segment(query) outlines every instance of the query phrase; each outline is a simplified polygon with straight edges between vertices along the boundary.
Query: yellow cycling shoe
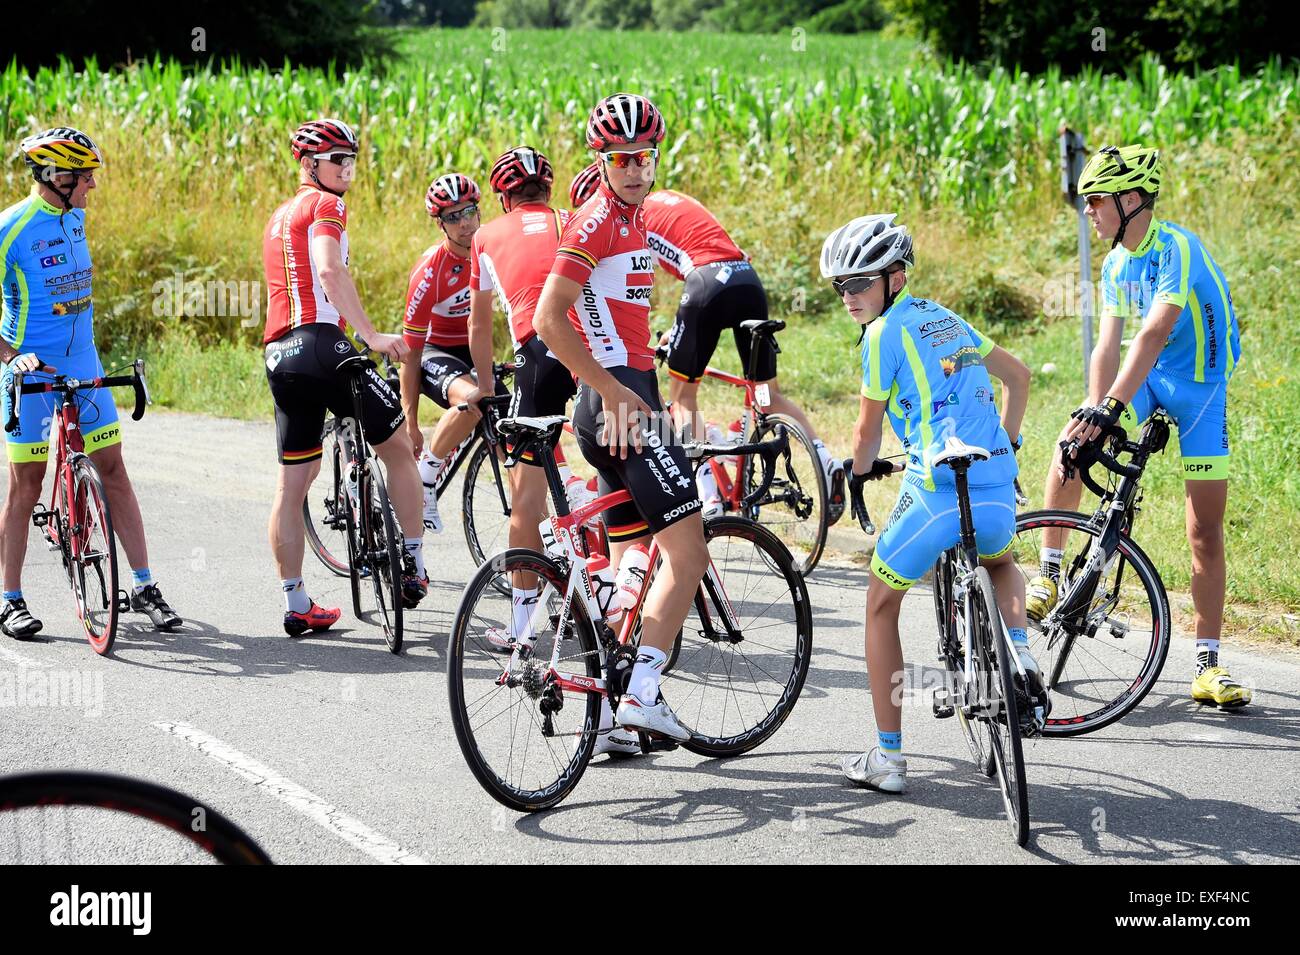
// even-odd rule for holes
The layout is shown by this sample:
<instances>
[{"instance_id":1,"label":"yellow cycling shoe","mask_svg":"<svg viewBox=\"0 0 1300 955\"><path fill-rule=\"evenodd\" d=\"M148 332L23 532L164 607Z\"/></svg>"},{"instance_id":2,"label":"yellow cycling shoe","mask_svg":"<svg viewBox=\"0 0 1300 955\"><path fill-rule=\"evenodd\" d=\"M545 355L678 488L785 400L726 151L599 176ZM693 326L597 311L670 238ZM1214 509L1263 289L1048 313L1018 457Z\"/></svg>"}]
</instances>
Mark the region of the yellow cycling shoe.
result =
<instances>
[{"instance_id":1,"label":"yellow cycling shoe","mask_svg":"<svg viewBox=\"0 0 1300 955\"><path fill-rule=\"evenodd\" d=\"M1047 577L1039 576L1032 579L1026 589L1026 615L1035 622L1039 623L1047 616L1056 605L1058 598L1058 589L1056 581Z\"/></svg>"},{"instance_id":2,"label":"yellow cycling shoe","mask_svg":"<svg viewBox=\"0 0 1300 955\"><path fill-rule=\"evenodd\" d=\"M1193 680L1191 687L1191 696L1194 701L1205 704L1211 704L1225 708L1234 708L1247 705L1252 699L1252 690L1232 679L1226 668L1219 666L1207 669Z\"/></svg>"}]
</instances>

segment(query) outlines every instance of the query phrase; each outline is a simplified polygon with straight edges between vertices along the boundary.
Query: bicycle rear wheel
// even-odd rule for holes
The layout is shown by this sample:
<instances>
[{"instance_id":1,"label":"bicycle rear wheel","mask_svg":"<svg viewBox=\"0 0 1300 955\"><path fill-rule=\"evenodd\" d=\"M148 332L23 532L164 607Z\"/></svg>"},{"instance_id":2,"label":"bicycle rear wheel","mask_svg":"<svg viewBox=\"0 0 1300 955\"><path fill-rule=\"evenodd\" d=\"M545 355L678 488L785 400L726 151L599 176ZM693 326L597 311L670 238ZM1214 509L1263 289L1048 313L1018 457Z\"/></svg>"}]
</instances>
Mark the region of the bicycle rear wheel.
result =
<instances>
[{"instance_id":1,"label":"bicycle rear wheel","mask_svg":"<svg viewBox=\"0 0 1300 955\"><path fill-rule=\"evenodd\" d=\"M117 553L109 506L95 465L87 455L74 455L69 463L73 473L74 499L68 511L66 548L69 562L68 569L79 616L91 647L100 655L109 654L115 639L119 608Z\"/></svg>"},{"instance_id":2,"label":"bicycle rear wheel","mask_svg":"<svg viewBox=\"0 0 1300 955\"><path fill-rule=\"evenodd\" d=\"M1026 845L1030 829L1027 787L1020 724L1021 694L1016 685L1016 671L1001 626L991 580L986 569L980 566L975 572L977 585L969 596L972 617L973 641L982 660L976 675L986 681L989 701L986 719L998 778L1009 825L1018 845Z\"/></svg>"},{"instance_id":3,"label":"bicycle rear wheel","mask_svg":"<svg viewBox=\"0 0 1300 955\"><path fill-rule=\"evenodd\" d=\"M946 684L957 721L977 769L988 778L996 772L988 723L968 718L957 698L964 681L964 654L961 647L958 608L953 598L953 551L945 551L935 565L933 584L933 596L939 633L939 654L947 667Z\"/></svg>"},{"instance_id":4,"label":"bicycle rear wheel","mask_svg":"<svg viewBox=\"0 0 1300 955\"><path fill-rule=\"evenodd\" d=\"M768 414L747 439L748 444L772 439L777 425L784 427L789 439L789 454L778 458L772 483L766 495L743 516L757 521L777 536L792 552L796 569L803 576L810 574L821 558L828 534L827 513L828 494L825 475L811 438L793 418L780 414ZM756 489L762 478L761 460L749 455L744 461L741 478L741 496L746 495Z\"/></svg>"},{"instance_id":5,"label":"bicycle rear wheel","mask_svg":"<svg viewBox=\"0 0 1300 955\"><path fill-rule=\"evenodd\" d=\"M244 831L212 807L169 788L141 780L103 773L58 771L25 773L0 778L0 863L121 864L128 862L155 864L198 863L237 865L271 864L270 858Z\"/></svg>"},{"instance_id":6,"label":"bicycle rear wheel","mask_svg":"<svg viewBox=\"0 0 1300 955\"><path fill-rule=\"evenodd\" d=\"M759 745L772 736L794 709L808 672L812 647L811 611L805 584L788 549L767 529L743 518L725 517L704 524L711 562L680 633L670 672L664 678L664 694L692 738L682 745L692 752L713 757L739 755Z\"/></svg>"},{"instance_id":7,"label":"bicycle rear wheel","mask_svg":"<svg viewBox=\"0 0 1300 955\"><path fill-rule=\"evenodd\" d=\"M567 581L560 567L544 555L524 549L509 549L482 565L467 585L452 624L447 653L448 697L458 744L474 776L491 796L512 809L528 812L543 810L559 804L579 782L593 753L600 716L601 694L595 690L579 693L559 687L550 663L559 641L556 669L596 681L603 673L593 627L580 600L571 602L569 619L561 631L559 618ZM530 626L535 640L529 653L517 659L496 649L488 640L489 629L508 634L513 611L509 582L516 572L537 576L541 593ZM504 595L498 581L505 581Z\"/></svg>"},{"instance_id":8,"label":"bicycle rear wheel","mask_svg":"<svg viewBox=\"0 0 1300 955\"><path fill-rule=\"evenodd\" d=\"M1086 579L1083 568L1091 552L1100 541L1101 530L1086 516L1075 512L1048 510L1019 514L1014 549L1025 578L1036 576L1044 532L1050 528L1066 531L1058 607L1041 622L1030 621L1031 650L1050 679L1052 709L1043 731L1045 735L1070 736L1092 732L1120 719L1140 703L1157 681L1168 653L1171 630L1169 602L1163 584L1152 562L1132 539L1121 535L1116 551L1100 576ZM1066 618L1058 611L1076 590L1090 593L1086 604Z\"/></svg>"},{"instance_id":9,"label":"bicycle rear wheel","mask_svg":"<svg viewBox=\"0 0 1300 955\"><path fill-rule=\"evenodd\" d=\"M303 504L303 517L307 541L313 552L325 567L338 576L345 577L350 574L347 534L347 498L343 480L343 466L345 459L338 440L336 419L330 418L325 424L322 441L323 452L320 471L309 489Z\"/></svg>"},{"instance_id":10,"label":"bicycle rear wheel","mask_svg":"<svg viewBox=\"0 0 1300 955\"><path fill-rule=\"evenodd\" d=\"M366 516L362 523L362 540L366 553L366 563L371 569L370 576L384 637L390 651L395 654L400 653L403 642L402 557L404 550L381 470L377 461L371 458L365 478L367 503Z\"/></svg>"}]
</instances>

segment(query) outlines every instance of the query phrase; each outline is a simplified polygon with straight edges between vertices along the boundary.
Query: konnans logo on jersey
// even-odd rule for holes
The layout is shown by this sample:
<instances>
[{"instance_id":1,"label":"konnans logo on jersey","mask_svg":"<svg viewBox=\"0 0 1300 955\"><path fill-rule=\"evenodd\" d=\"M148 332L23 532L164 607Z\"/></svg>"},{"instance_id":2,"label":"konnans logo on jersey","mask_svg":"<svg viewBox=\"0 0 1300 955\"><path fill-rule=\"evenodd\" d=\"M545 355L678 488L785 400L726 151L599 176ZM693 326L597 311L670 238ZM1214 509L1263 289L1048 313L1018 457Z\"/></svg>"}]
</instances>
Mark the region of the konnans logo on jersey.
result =
<instances>
[{"instance_id":1,"label":"konnans logo on jersey","mask_svg":"<svg viewBox=\"0 0 1300 955\"><path fill-rule=\"evenodd\" d=\"M609 200L602 196L595 209L584 220L580 225L579 243L585 244L588 240L608 218L611 211L611 206Z\"/></svg>"}]
</instances>

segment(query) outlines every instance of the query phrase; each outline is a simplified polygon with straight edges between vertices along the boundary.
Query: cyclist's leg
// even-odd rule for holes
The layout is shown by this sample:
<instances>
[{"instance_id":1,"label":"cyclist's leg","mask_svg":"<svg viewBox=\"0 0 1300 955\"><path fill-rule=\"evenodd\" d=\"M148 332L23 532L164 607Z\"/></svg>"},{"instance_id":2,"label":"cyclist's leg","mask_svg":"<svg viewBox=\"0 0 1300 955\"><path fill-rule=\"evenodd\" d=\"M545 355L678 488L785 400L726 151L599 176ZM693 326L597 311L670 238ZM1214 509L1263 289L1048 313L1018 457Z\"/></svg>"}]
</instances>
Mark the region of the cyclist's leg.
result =
<instances>
[{"instance_id":1,"label":"cyclist's leg","mask_svg":"<svg viewBox=\"0 0 1300 955\"><path fill-rule=\"evenodd\" d=\"M315 368L315 350L310 340L317 332L302 330L266 345L268 383L274 402L280 471L268 526L269 541L281 581L301 578L305 538L302 510L308 489L319 472L322 452L322 433L326 413L325 380L311 373Z\"/></svg>"},{"instance_id":2,"label":"cyclist's leg","mask_svg":"<svg viewBox=\"0 0 1300 955\"><path fill-rule=\"evenodd\" d=\"M27 548L29 526L33 509L39 501L45 472L50 453L50 432L53 427L54 404L49 395L31 394L22 398L18 425L4 436L8 460L9 484L0 519L0 558L4 572L4 591L13 593L21 591L21 576ZM7 388L11 375L10 366L6 365L0 379L0 415L7 422L11 409ZM37 380L48 380L48 376L36 376Z\"/></svg>"},{"instance_id":3,"label":"cyclist's leg","mask_svg":"<svg viewBox=\"0 0 1300 955\"><path fill-rule=\"evenodd\" d=\"M710 278L715 270L712 266L704 266L692 272L687 278L669 341L669 397L673 422L680 432L689 428L696 437L703 438L705 434L705 421L698 408L699 384L712 357L725 324L711 304L721 286Z\"/></svg>"},{"instance_id":4,"label":"cyclist's leg","mask_svg":"<svg viewBox=\"0 0 1300 955\"><path fill-rule=\"evenodd\" d=\"M1008 484L990 487L973 487L969 489L977 547L981 562L989 571L1002 617L1009 629L1019 631L1022 638L1026 627L1025 598L1025 581L1012 552L1012 545L1015 537L1016 511L1014 487Z\"/></svg>"},{"instance_id":5,"label":"cyclist's leg","mask_svg":"<svg viewBox=\"0 0 1300 955\"><path fill-rule=\"evenodd\" d=\"M471 373L472 363L467 346L441 346L429 344L425 346L421 362L421 391L446 411L435 426L427 448L434 458L440 460L444 458L471 433L478 420L472 413L457 411L455 406L464 402L475 386Z\"/></svg>"}]
</instances>

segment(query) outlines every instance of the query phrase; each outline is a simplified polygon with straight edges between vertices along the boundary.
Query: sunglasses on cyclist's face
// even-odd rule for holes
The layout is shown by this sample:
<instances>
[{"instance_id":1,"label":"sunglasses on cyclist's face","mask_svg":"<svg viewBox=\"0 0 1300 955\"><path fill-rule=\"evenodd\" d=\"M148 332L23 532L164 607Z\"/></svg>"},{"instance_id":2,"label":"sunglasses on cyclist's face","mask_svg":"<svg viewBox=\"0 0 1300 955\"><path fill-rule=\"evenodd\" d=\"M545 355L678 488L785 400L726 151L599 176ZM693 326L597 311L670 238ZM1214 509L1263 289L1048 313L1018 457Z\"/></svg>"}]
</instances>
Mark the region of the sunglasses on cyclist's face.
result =
<instances>
[{"instance_id":1,"label":"sunglasses on cyclist's face","mask_svg":"<svg viewBox=\"0 0 1300 955\"><path fill-rule=\"evenodd\" d=\"M647 148L642 150L632 151L613 151L600 153L602 160L611 167L619 169L625 169L634 163L640 167L646 167L656 160L659 152L657 148Z\"/></svg>"},{"instance_id":2,"label":"sunglasses on cyclist's face","mask_svg":"<svg viewBox=\"0 0 1300 955\"><path fill-rule=\"evenodd\" d=\"M831 284L835 292L841 296L867 293L882 276L878 274L869 276L855 276L842 280L833 280Z\"/></svg>"},{"instance_id":3,"label":"sunglasses on cyclist's face","mask_svg":"<svg viewBox=\"0 0 1300 955\"><path fill-rule=\"evenodd\" d=\"M445 224L455 224L478 215L479 211L477 205L470 205L459 211L454 213L445 213L439 216L439 220Z\"/></svg>"},{"instance_id":4,"label":"sunglasses on cyclist's face","mask_svg":"<svg viewBox=\"0 0 1300 955\"><path fill-rule=\"evenodd\" d=\"M356 158L356 154L352 153L332 153L319 155L317 159L329 162L338 166L342 169L347 169L355 166Z\"/></svg>"},{"instance_id":5,"label":"sunglasses on cyclist's face","mask_svg":"<svg viewBox=\"0 0 1300 955\"><path fill-rule=\"evenodd\" d=\"M1106 200L1110 198L1110 194L1091 194L1084 196L1084 200L1088 207L1094 208L1098 208L1104 204Z\"/></svg>"}]
</instances>

